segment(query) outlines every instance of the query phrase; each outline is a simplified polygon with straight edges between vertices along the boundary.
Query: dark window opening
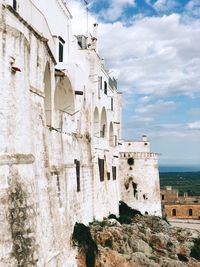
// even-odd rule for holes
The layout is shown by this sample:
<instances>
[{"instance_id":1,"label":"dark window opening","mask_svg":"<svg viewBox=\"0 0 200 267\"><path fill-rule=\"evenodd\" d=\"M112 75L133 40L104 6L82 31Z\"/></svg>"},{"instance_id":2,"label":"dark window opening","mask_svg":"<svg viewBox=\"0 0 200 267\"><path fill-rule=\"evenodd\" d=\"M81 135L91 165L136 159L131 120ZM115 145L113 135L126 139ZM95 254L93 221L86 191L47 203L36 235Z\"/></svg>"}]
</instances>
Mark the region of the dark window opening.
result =
<instances>
[{"instance_id":1,"label":"dark window opening","mask_svg":"<svg viewBox=\"0 0 200 267\"><path fill-rule=\"evenodd\" d=\"M99 89L102 89L102 76L100 76L99 75L98 80Z\"/></svg>"},{"instance_id":2,"label":"dark window opening","mask_svg":"<svg viewBox=\"0 0 200 267\"><path fill-rule=\"evenodd\" d=\"M148 213L149 212L145 211L145 215L148 215Z\"/></svg>"},{"instance_id":3,"label":"dark window opening","mask_svg":"<svg viewBox=\"0 0 200 267\"><path fill-rule=\"evenodd\" d=\"M173 209L172 212L172 216L176 216L176 209Z\"/></svg>"},{"instance_id":4,"label":"dark window opening","mask_svg":"<svg viewBox=\"0 0 200 267\"><path fill-rule=\"evenodd\" d=\"M107 180L110 180L110 172L107 172Z\"/></svg>"},{"instance_id":5,"label":"dark window opening","mask_svg":"<svg viewBox=\"0 0 200 267\"><path fill-rule=\"evenodd\" d=\"M163 196L162 194L162 200L166 199L165 198L164 194Z\"/></svg>"},{"instance_id":6,"label":"dark window opening","mask_svg":"<svg viewBox=\"0 0 200 267\"><path fill-rule=\"evenodd\" d=\"M100 181L104 181L104 159L98 159L99 170L100 180Z\"/></svg>"},{"instance_id":7,"label":"dark window opening","mask_svg":"<svg viewBox=\"0 0 200 267\"><path fill-rule=\"evenodd\" d=\"M76 160L75 161L76 169L76 173L77 187L77 192L80 192L81 191L80 186L80 161Z\"/></svg>"},{"instance_id":8,"label":"dark window opening","mask_svg":"<svg viewBox=\"0 0 200 267\"><path fill-rule=\"evenodd\" d=\"M118 142L117 135L114 135L114 143L116 147L118 144Z\"/></svg>"},{"instance_id":9,"label":"dark window opening","mask_svg":"<svg viewBox=\"0 0 200 267\"><path fill-rule=\"evenodd\" d=\"M59 39L59 48L58 46L59 52L59 62L63 62L64 52L64 46L65 42L61 37L57 38Z\"/></svg>"},{"instance_id":10,"label":"dark window opening","mask_svg":"<svg viewBox=\"0 0 200 267\"><path fill-rule=\"evenodd\" d=\"M63 62L63 58L64 48L63 44L60 42L59 43L59 62Z\"/></svg>"},{"instance_id":11,"label":"dark window opening","mask_svg":"<svg viewBox=\"0 0 200 267\"><path fill-rule=\"evenodd\" d=\"M16 10L17 10L17 1L15 0L13 0L13 9Z\"/></svg>"},{"instance_id":12,"label":"dark window opening","mask_svg":"<svg viewBox=\"0 0 200 267\"><path fill-rule=\"evenodd\" d=\"M132 183L133 191L134 197L137 197L137 192L138 194L137 188L137 184L133 182Z\"/></svg>"},{"instance_id":13,"label":"dark window opening","mask_svg":"<svg viewBox=\"0 0 200 267\"><path fill-rule=\"evenodd\" d=\"M111 111L115 110L114 109L114 101L112 97L111 99Z\"/></svg>"},{"instance_id":14,"label":"dark window opening","mask_svg":"<svg viewBox=\"0 0 200 267\"><path fill-rule=\"evenodd\" d=\"M107 125L103 124L100 135L103 139L105 136L105 130L106 126Z\"/></svg>"},{"instance_id":15,"label":"dark window opening","mask_svg":"<svg viewBox=\"0 0 200 267\"><path fill-rule=\"evenodd\" d=\"M127 162L130 166L134 165L134 160L131 156L131 158L128 158Z\"/></svg>"},{"instance_id":16,"label":"dark window opening","mask_svg":"<svg viewBox=\"0 0 200 267\"><path fill-rule=\"evenodd\" d=\"M108 82L104 81L104 92L107 96L107 83Z\"/></svg>"},{"instance_id":17,"label":"dark window opening","mask_svg":"<svg viewBox=\"0 0 200 267\"><path fill-rule=\"evenodd\" d=\"M192 209L189 209L189 216L192 216L193 214L193 213Z\"/></svg>"},{"instance_id":18,"label":"dark window opening","mask_svg":"<svg viewBox=\"0 0 200 267\"><path fill-rule=\"evenodd\" d=\"M148 199L146 195L147 194L143 194L143 199L146 200Z\"/></svg>"},{"instance_id":19,"label":"dark window opening","mask_svg":"<svg viewBox=\"0 0 200 267\"><path fill-rule=\"evenodd\" d=\"M116 166L112 166L112 170L113 180L116 180Z\"/></svg>"},{"instance_id":20,"label":"dark window opening","mask_svg":"<svg viewBox=\"0 0 200 267\"><path fill-rule=\"evenodd\" d=\"M149 144L148 143L144 143L145 146Z\"/></svg>"}]
</instances>

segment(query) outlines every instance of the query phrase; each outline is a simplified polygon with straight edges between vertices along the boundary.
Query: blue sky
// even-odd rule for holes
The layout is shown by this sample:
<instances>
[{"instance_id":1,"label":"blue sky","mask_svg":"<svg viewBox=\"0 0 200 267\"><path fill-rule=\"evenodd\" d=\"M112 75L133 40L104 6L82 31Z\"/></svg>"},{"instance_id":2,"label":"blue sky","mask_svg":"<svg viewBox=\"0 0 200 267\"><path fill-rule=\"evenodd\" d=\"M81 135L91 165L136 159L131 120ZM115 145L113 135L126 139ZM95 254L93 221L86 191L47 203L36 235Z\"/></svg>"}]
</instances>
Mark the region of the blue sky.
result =
<instances>
[{"instance_id":1,"label":"blue sky","mask_svg":"<svg viewBox=\"0 0 200 267\"><path fill-rule=\"evenodd\" d=\"M160 164L165 165L200 165L200 0L88 0L89 16L89 24L95 21L99 23L99 52L105 59L107 65L118 80L119 90L123 92L123 138L139 140L143 134L147 134L152 144L152 150L161 153ZM73 25L75 33L85 33L86 13L84 9L79 6L85 2L80 0L68 0L68 4L74 19Z\"/></svg>"}]
</instances>

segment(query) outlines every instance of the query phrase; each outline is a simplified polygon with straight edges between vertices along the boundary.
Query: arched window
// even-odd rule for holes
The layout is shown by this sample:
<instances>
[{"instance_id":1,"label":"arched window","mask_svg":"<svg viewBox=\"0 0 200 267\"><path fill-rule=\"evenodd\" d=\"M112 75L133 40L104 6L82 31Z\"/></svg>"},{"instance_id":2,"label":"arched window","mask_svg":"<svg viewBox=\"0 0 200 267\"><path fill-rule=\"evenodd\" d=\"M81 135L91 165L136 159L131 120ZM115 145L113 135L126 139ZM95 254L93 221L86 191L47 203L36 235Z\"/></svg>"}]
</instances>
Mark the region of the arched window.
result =
<instances>
[{"instance_id":1,"label":"arched window","mask_svg":"<svg viewBox=\"0 0 200 267\"><path fill-rule=\"evenodd\" d=\"M70 80L69 79L67 76L63 76L65 77L60 77L57 83L54 101L55 109L57 112L57 127L62 127L62 120L63 114L73 116L75 112L75 108L74 95ZM58 116L59 114L59 118Z\"/></svg>"},{"instance_id":2,"label":"arched window","mask_svg":"<svg viewBox=\"0 0 200 267\"><path fill-rule=\"evenodd\" d=\"M110 122L109 133L109 144L110 146L114 146L114 133L113 124L114 123Z\"/></svg>"},{"instance_id":3,"label":"arched window","mask_svg":"<svg viewBox=\"0 0 200 267\"><path fill-rule=\"evenodd\" d=\"M172 209L172 216L176 216L176 209Z\"/></svg>"},{"instance_id":4,"label":"arched window","mask_svg":"<svg viewBox=\"0 0 200 267\"><path fill-rule=\"evenodd\" d=\"M46 125L51 126L51 114L52 110L51 95L51 75L49 63L47 63L45 68L44 79L44 91L45 95L44 102L45 113L46 121Z\"/></svg>"},{"instance_id":5,"label":"arched window","mask_svg":"<svg viewBox=\"0 0 200 267\"><path fill-rule=\"evenodd\" d=\"M94 112L93 123L93 135L97 137L99 137L99 131L100 133L99 128L99 112L97 107L96 107Z\"/></svg>"},{"instance_id":6,"label":"arched window","mask_svg":"<svg viewBox=\"0 0 200 267\"><path fill-rule=\"evenodd\" d=\"M105 138L107 134L107 119L106 110L104 106L101 113L101 118L100 133L100 137Z\"/></svg>"},{"instance_id":7,"label":"arched window","mask_svg":"<svg viewBox=\"0 0 200 267\"><path fill-rule=\"evenodd\" d=\"M192 216L193 214L193 210L191 209L189 209L189 216Z\"/></svg>"}]
</instances>

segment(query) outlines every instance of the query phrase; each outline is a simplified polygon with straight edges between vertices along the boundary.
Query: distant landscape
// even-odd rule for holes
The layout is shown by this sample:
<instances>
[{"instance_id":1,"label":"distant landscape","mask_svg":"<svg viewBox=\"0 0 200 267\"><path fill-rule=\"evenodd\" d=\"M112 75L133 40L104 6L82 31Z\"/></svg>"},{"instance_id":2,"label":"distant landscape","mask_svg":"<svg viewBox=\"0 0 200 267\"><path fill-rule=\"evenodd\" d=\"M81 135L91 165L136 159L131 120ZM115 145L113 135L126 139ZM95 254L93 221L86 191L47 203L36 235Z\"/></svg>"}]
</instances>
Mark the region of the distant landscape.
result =
<instances>
[{"instance_id":1,"label":"distant landscape","mask_svg":"<svg viewBox=\"0 0 200 267\"><path fill-rule=\"evenodd\" d=\"M187 192L189 196L200 196L200 168L194 167L179 167L175 166L177 167L161 167L160 170L160 185L162 190L165 186L171 186L174 188L179 190L179 195L183 195L184 192Z\"/></svg>"}]
</instances>

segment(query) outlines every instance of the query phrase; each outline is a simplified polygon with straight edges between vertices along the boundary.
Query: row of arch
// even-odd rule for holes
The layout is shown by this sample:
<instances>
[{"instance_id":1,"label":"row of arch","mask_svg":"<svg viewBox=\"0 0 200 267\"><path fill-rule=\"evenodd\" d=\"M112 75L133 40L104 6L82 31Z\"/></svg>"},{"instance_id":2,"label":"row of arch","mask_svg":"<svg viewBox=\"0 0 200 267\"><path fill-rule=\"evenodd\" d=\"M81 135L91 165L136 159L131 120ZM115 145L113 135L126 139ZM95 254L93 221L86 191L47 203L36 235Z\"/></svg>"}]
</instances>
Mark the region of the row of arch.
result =
<instances>
[{"instance_id":1,"label":"row of arch","mask_svg":"<svg viewBox=\"0 0 200 267\"><path fill-rule=\"evenodd\" d=\"M59 77L57 82L54 97L54 107L56 111L64 112L72 115L75 111L75 103L73 91L71 83L67 75ZM109 132L109 142L110 146L114 146L115 141L113 121L109 123L109 128L107 122L107 115L105 107L103 107L101 113L101 117L97 106L94 111L93 120L93 135L97 137L107 138ZM45 68L44 79L45 96L44 101L46 120L46 125L51 127L52 107L52 80L50 68L49 63L47 63Z\"/></svg>"},{"instance_id":2,"label":"row of arch","mask_svg":"<svg viewBox=\"0 0 200 267\"><path fill-rule=\"evenodd\" d=\"M75 111L75 104L73 91L71 83L68 77L66 75L59 78L57 83L56 84L56 88L54 98L54 104L55 110L65 112L69 114L73 114ZM46 120L46 125L51 125L52 102L52 96L51 94L52 90L52 86L51 73L49 63L47 63L45 68L44 79L44 87L45 97L44 101Z\"/></svg>"},{"instance_id":3,"label":"row of arch","mask_svg":"<svg viewBox=\"0 0 200 267\"><path fill-rule=\"evenodd\" d=\"M188 216L193 216L193 211L190 207L190 209L188 209ZM174 209L172 209L172 216L176 216L177 215L177 211L174 207Z\"/></svg>"},{"instance_id":4,"label":"row of arch","mask_svg":"<svg viewBox=\"0 0 200 267\"><path fill-rule=\"evenodd\" d=\"M107 138L109 131L109 144L112 146L114 146L114 129L113 122L110 122L109 126L109 130L108 128L107 121L107 116L105 107L103 107L101 113L101 117L100 115L97 106L94 111L93 122L93 132L94 136L103 138Z\"/></svg>"}]
</instances>

